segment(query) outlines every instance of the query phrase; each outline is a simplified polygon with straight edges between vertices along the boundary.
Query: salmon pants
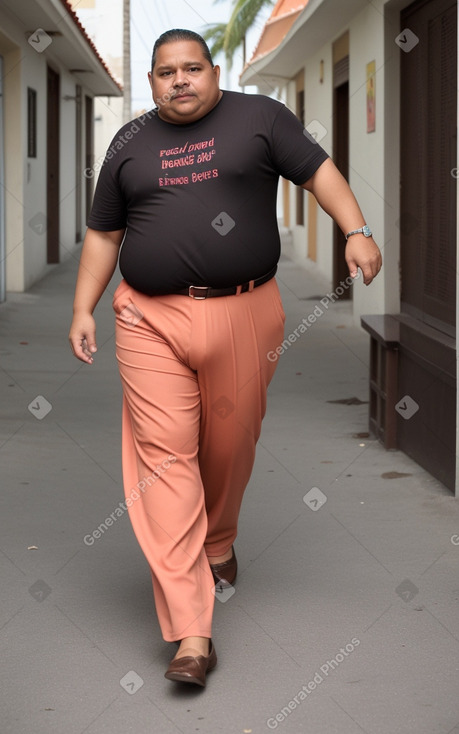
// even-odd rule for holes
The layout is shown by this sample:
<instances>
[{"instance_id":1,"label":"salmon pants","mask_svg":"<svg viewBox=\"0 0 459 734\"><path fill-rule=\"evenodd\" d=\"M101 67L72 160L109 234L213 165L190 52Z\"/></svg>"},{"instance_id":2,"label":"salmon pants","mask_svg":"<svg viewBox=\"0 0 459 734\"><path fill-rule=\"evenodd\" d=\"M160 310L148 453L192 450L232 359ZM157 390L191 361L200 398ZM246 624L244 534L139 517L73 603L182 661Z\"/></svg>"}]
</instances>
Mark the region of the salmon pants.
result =
<instances>
[{"instance_id":1,"label":"salmon pants","mask_svg":"<svg viewBox=\"0 0 459 734\"><path fill-rule=\"evenodd\" d=\"M230 549L235 539L241 502L253 468L256 446L266 408L266 391L278 362L268 358L282 341L285 316L275 278L249 292L200 300L181 295L148 296L134 290L123 279L114 294L113 305L116 315L116 350L123 390L122 447L123 476L126 500L134 532L150 566L157 614L164 640L175 641L190 636L210 637L215 593L214 583L207 557L221 556Z\"/></svg>"}]
</instances>

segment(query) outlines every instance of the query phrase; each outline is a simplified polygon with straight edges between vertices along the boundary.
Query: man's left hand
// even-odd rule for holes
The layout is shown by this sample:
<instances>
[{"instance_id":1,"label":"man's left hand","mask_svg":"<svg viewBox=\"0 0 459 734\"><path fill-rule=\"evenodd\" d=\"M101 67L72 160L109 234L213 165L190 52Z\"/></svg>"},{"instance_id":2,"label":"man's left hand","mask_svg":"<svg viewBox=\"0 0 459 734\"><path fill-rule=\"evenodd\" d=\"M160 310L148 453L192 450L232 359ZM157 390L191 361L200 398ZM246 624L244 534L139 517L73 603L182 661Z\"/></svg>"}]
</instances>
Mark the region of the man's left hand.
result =
<instances>
[{"instance_id":1,"label":"man's left hand","mask_svg":"<svg viewBox=\"0 0 459 734\"><path fill-rule=\"evenodd\" d=\"M361 234L351 235L346 244L345 253L345 257L351 277L357 278L358 268L361 269L365 285L369 285L379 272L382 266L382 257L379 248L374 241L372 237L368 238Z\"/></svg>"}]
</instances>

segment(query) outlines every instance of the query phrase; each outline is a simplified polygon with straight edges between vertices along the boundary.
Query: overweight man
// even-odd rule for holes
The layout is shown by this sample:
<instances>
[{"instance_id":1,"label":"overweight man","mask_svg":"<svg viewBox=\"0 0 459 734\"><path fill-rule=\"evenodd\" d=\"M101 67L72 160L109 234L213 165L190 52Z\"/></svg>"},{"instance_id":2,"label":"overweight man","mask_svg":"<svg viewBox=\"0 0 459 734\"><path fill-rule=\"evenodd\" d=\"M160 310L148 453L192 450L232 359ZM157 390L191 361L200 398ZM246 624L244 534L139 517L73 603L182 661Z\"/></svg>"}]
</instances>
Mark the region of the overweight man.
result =
<instances>
[{"instance_id":1,"label":"overweight man","mask_svg":"<svg viewBox=\"0 0 459 734\"><path fill-rule=\"evenodd\" d=\"M381 255L350 188L322 148L307 135L298 119L282 104L267 97L222 91L219 86L220 68L214 64L204 39L189 30L170 30L156 40L149 77L155 109L122 128L109 147L99 178L80 260L69 340L75 357L91 365L97 348L93 312L118 263L123 277L113 297L116 320L116 353L123 390L122 437L123 480L133 529L151 570L156 609L164 640L179 643L165 676L169 679L202 686L218 661L212 639L212 617L216 590L235 583L237 563L233 547L243 493L251 475L266 402L267 389L277 363L268 357L282 342L285 317L275 275L281 249L275 209L279 175L311 192L348 238L344 255L352 278L360 271L368 286L381 268Z\"/></svg>"}]
</instances>

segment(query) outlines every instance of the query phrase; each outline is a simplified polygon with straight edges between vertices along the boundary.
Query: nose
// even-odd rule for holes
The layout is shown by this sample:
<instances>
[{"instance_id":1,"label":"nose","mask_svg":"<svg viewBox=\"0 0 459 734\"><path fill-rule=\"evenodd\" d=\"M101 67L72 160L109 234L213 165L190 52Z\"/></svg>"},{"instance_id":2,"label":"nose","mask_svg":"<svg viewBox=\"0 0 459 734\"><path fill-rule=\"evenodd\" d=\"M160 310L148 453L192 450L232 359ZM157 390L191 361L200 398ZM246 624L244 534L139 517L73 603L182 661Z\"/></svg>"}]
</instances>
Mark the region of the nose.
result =
<instances>
[{"instance_id":1,"label":"nose","mask_svg":"<svg viewBox=\"0 0 459 734\"><path fill-rule=\"evenodd\" d=\"M178 87L182 87L187 84L188 84L188 81L185 70L177 69L174 82L174 86Z\"/></svg>"}]
</instances>

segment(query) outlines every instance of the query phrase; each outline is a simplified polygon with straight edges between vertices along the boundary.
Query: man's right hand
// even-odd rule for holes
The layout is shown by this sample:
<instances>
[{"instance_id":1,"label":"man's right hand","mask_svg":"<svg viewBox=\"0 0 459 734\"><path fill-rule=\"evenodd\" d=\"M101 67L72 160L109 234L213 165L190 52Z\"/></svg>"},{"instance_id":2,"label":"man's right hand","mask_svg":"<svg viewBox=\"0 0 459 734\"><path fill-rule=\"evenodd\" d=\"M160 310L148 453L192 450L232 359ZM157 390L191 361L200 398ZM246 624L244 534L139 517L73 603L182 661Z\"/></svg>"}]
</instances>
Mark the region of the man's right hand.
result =
<instances>
[{"instance_id":1,"label":"man's right hand","mask_svg":"<svg viewBox=\"0 0 459 734\"><path fill-rule=\"evenodd\" d=\"M85 236L78 273L73 309L73 319L69 335L70 344L75 357L88 364L93 364L93 355L97 350L95 337L96 331L95 321L92 315L99 300L106 288L114 272L125 230L119 230L108 232L95 230L88 228Z\"/></svg>"},{"instance_id":2,"label":"man's right hand","mask_svg":"<svg viewBox=\"0 0 459 734\"><path fill-rule=\"evenodd\" d=\"M74 314L69 334L69 339L72 351L75 357L88 364L93 364L93 355L97 350L95 335L96 333L96 323L91 313L78 313Z\"/></svg>"}]
</instances>

